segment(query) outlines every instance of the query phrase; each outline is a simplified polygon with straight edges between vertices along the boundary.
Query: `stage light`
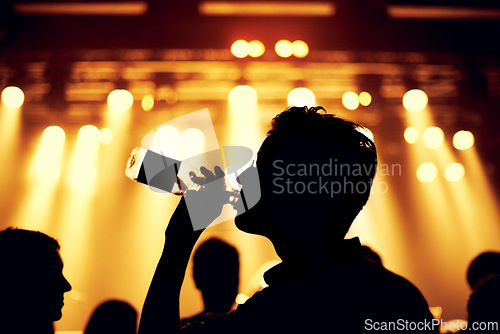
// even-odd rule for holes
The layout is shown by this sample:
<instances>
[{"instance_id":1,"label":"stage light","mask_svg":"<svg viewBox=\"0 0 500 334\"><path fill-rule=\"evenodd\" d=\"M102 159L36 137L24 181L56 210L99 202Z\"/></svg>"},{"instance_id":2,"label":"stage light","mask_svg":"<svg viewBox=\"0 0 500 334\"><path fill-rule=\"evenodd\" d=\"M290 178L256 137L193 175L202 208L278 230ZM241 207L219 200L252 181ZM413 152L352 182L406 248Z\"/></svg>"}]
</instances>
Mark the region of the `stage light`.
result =
<instances>
[{"instance_id":1,"label":"stage light","mask_svg":"<svg viewBox=\"0 0 500 334\"><path fill-rule=\"evenodd\" d=\"M100 139L101 143L106 144L110 144L113 139L113 132L108 128L102 128L100 131Z\"/></svg>"},{"instance_id":2,"label":"stage light","mask_svg":"<svg viewBox=\"0 0 500 334\"><path fill-rule=\"evenodd\" d=\"M246 105L255 104L257 101L257 93L254 88L248 85L238 85L233 88L230 92L228 96L228 100L231 105Z\"/></svg>"},{"instance_id":3,"label":"stage light","mask_svg":"<svg viewBox=\"0 0 500 334\"><path fill-rule=\"evenodd\" d=\"M65 139L65 132L61 127L57 126L48 126L44 131L42 136L42 140L46 143L47 147L54 146L59 146L64 143Z\"/></svg>"},{"instance_id":4,"label":"stage light","mask_svg":"<svg viewBox=\"0 0 500 334\"><path fill-rule=\"evenodd\" d=\"M427 94L421 90L417 89L412 89L405 93L402 100L404 106L406 110L414 112L421 111L427 106L428 100Z\"/></svg>"},{"instance_id":5,"label":"stage light","mask_svg":"<svg viewBox=\"0 0 500 334\"><path fill-rule=\"evenodd\" d=\"M287 97L288 105L291 106L304 107L302 106L312 107L316 105L316 101L315 94L309 89L304 87L300 87L294 89L290 91Z\"/></svg>"},{"instance_id":6,"label":"stage light","mask_svg":"<svg viewBox=\"0 0 500 334\"><path fill-rule=\"evenodd\" d=\"M458 163L450 163L445 169L445 177L448 181L453 182L459 181L463 178L465 174L465 170L462 164Z\"/></svg>"},{"instance_id":7,"label":"stage light","mask_svg":"<svg viewBox=\"0 0 500 334\"><path fill-rule=\"evenodd\" d=\"M239 58L243 58L249 55L249 51L250 47L248 42L244 40L236 40L231 46L231 52L235 57Z\"/></svg>"},{"instance_id":8,"label":"stage light","mask_svg":"<svg viewBox=\"0 0 500 334\"><path fill-rule=\"evenodd\" d=\"M15 109L20 107L23 105L25 97L23 92L20 88L13 86L9 86L5 88L4 88L1 95L1 100L4 105L9 108Z\"/></svg>"},{"instance_id":9,"label":"stage light","mask_svg":"<svg viewBox=\"0 0 500 334\"><path fill-rule=\"evenodd\" d=\"M144 96L141 102L141 105L144 111L149 111L153 109L154 105L154 96L150 94Z\"/></svg>"},{"instance_id":10,"label":"stage light","mask_svg":"<svg viewBox=\"0 0 500 334\"><path fill-rule=\"evenodd\" d=\"M418 140L419 134L416 128L412 127L408 127L404 132L404 139L405 139L407 143L412 144L416 142Z\"/></svg>"},{"instance_id":11,"label":"stage light","mask_svg":"<svg viewBox=\"0 0 500 334\"><path fill-rule=\"evenodd\" d=\"M92 125L84 125L79 129L78 134L78 140L81 140L80 139L85 142L95 144L100 141L100 136L101 134L99 130L96 126Z\"/></svg>"},{"instance_id":12,"label":"stage light","mask_svg":"<svg viewBox=\"0 0 500 334\"><path fill-rule=\"evenodd\" d=\"M156 129L155 134L155 141L153 150L170 158L177 159L180 157L179 151L180 147L180 134L179 130L175 127L170 125L166 125Z\"/></svg>"},{"instance_id":13,"label":"stage light","mask_svg":"<svg viewBox=\"0 0 500 334\"><path fill-rule=\"evenodd\" d=\"M116 89L109 93L107 100L108 107L114 111L122 112L128 110L132 107L134 99L132 94L128 90L122 89Z\"/></svg>"},{"instance_id":14,"label":"stage light","mask_svg":"<svg viewBox=\"0 0 500 334\"><path fill-rule=\"evenodd\" d=\"M298 58L303 58L307 56L309 52L309 48L307 44L303 41L301 40L297 40L293 42L291 46L293 55Z\"/></svg>"},{"instance_id":15,"label":"stage light","mask_svg":"<svg viewBox=\"0 0 500 334\"><path fill-rule=\"evenodd\" d=\"M287 58L290 57L293 53L292 44L290 41L286 40L279 40L275 45L275 50L279 57Z\"/></svg>"},{"instance_id":16,"label":"stage light","mask_svg":"<svg viewBox=\"0 0 500 334\"><path fill-rule=\"evenodd\" d=\"M370 105L372 101L372 97L371 94L365 91L364 91L359 94L359 102L362 106L366 106Z\"/></svg>"},{"instance_id":17,"label":"stage light","mask_svg":"<svg viewBox=\"0 0 500 334\"><path fill-rule=\"evenodd\" d=\"M65 132L60 126L49 126L43 132L41 141L31 165L30 174L33 179L51 183L57 181L60 175L60 165L61 165L63 149L65 140Z\"/></svg>"},{"instance_id":18,"label":"stage light","mask_svg":"<svg viewBox=\"0 0 500 334\"><path fill-rule=\"evenodd\" d=\"M182 149L183 149L183 156L193 156L204 153L205 136L201 130L196 128L189 128L183 131L182 131L180 136Z\"/></svg>"},{"instance_id":19,"label":"stage light","mask_svg":"<svg viewBox=\"0 0 500 334\"><path fill-rule=\"evenodd\" d=\"M438 171L436 165L431 162L425 162L418 166L416 173L417 177L417 178L420 182L425 183L431 182L432 181L436 178Z\"/></svg>"},{"instance_id":20,"label":"stage light","mask_svg":"<svg viewBox=\"0 0 500 334\"><path fill-rule=\"evenodd\" d=\"M453 137L453 146L458 150L466 150L473 146L475 141L474 136L471 131L462 130L457 132L456 132L454 136Z\"/></svg>"},{"instance_id":21,"label":"stage light","mask_svg":"<svg viewBox=\"0 0 500 334\"><path fill-rule=\"evenodd\" d=\"M259 57L263 55L265 51L265 47L263 43L261 41L255 40L253 40L248 43L248 55L252 57Z\"/></svg>"},{"instance_id":22,"label":"stage light","mask_svg":"<svg viewBox=\"0 0 500 334\"><path fill-rule=\"evenodd\" d=\"M358 95L354 92L350 91L343 93L342 99L342 103L345 108L349 110L354 110L358 108L359 106L359 99Z\"/></svg>"},{"instance_id":23,"label":"stage light","mask_svg":"<svg viewBox=\"0 0 500 334\"><path fill-rule=\"evenodd\" d=\"M440 147L443 143L444 139L444 134L440 127L429 127L424 131L423 136L423 142L426 147L433 149Z\"/></svg>"}]
</instances>

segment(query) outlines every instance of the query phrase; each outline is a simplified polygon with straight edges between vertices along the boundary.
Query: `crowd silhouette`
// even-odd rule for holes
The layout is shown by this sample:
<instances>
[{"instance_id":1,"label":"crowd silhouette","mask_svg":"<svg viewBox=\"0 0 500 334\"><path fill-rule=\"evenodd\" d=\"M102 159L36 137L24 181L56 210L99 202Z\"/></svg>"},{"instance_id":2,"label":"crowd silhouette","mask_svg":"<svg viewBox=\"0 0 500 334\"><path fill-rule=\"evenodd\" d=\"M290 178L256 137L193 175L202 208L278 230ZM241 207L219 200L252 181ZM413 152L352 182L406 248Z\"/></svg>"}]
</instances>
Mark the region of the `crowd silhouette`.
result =
<instances>
[{"instance_id":1,"label":"crowd silhouette","mask_svg":"<svg viewBox=\"0 0 500 334\"><path fill-rule=\"evenodd\" d=\"M322 107L290 107L275 117L270 130L259 151L256 167L260 178L261 198L257 205L237 216L234 222L241 231L266 237L271 241L282 262L265 273L264 278L268 286L255 294L243 304L233 308L239 285L239 256L236 248L219 239L209 239L200 245L193 256L193 273L195 284L203 296L204 310L193 317L181 320L179 313L179 297L190 255L203 230L193 231L184 196L211 196L202 185L198 191L185 193L166 227L164 247L143 306L137 327L137 311L127 302L116 300L107 301L97 307L89 320L84 333L148 334L169 333L363 333L380 330L395 333L439 333L437 326L412 327L407 324L433 323L434 319L422 294L410 281L386 269L379 255L369 247L363 246L358 238L346 239L346 234L355 218L367 202L377 165L377 150L374 143L362 133L362 126L326 113ZM53 323L61 318L65 293L72 289L64 275L59 243L49 236L40 232L9 228L0 232L0 333L54 333ZM467 308L469 323L498 322L500 317L500 253L488 252L480 255L472 261L467 272L467 279L472 290ZM332 173L320 176L339 187L337 192L296 192L292 185L299 183L309 185L318 181L318 175L296 173L287 175L281 173L283 166L302 164L313 166L326 164L333 160L362 172ZM286 191L276 186L278 177L285 179L292 187ZM204 168L204 183L221 180ZM386 329L391 324L399 324L401 319L406 326ZM240 200L244 201L244 183ZM470 329L474 334L484 331Z\"/></svg>"}]
</instances>

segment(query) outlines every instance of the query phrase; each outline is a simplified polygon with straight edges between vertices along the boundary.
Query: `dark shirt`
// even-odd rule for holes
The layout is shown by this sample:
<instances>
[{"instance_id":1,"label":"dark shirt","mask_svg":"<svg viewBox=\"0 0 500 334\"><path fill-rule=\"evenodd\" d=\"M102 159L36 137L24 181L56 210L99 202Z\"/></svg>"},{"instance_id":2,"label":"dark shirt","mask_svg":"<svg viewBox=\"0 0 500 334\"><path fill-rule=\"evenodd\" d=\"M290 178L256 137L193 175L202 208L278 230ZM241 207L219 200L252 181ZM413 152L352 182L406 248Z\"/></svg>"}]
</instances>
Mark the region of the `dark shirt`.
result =
<instances>
[{"instance_id":1,"label":"dark shirt","mask_svg":"<svg viewBox=\"0 0 500 334\"><path fill-rule=\"evenodd\" d=\"M306 272L292 268L282 263L265 272L264 279L269 286L251 297L245 304L239 305L236 310L223 315L207 315L202 323L192 323L182 329L187 332L224 333L366 333L374 332L378 329L385 329L385 333L403 332L438 333L438 327L431 331L433 317L429 310L427 303L418 289L406 279L389 271L382 266L365 258L362 254L359 239L344 240L334 251L331 261L315 272Z\"/></svg>"}]
</instances>

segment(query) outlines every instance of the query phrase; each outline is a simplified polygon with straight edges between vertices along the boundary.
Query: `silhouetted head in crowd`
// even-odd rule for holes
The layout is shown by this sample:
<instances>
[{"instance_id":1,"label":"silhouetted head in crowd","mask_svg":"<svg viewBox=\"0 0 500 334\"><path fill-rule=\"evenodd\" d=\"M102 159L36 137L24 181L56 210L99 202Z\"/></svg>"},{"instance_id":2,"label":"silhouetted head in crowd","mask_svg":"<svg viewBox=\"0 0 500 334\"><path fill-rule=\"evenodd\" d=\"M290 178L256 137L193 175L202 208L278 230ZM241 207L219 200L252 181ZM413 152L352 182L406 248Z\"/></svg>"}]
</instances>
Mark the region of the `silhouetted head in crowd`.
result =
<instances>
[{"instance_id":1,"label":"silhouetted head in crowd","mask_svg":"<svg viewBox=\"0 0 500 334\"><path fill-rule=\"evenodd\" d=\"M239 255L237 249L218 238L211 238L200 245L194 254L193 259L193 277L197 288L201 291L205 306L204 312L224 313L230 311L238 292L239 278Z\"/></svg>"},{"instance_id":2,"label":"silhouetted head in crowd","mask_svg":"<svg viewBox=\"0 0 500 334\"><path fill-rule=\"evenodd\" d=\"M246 232L263 235L269 238L274 245L278 254L282 259L300 257L321 261L316 255L329 252L330 245L344 238L353 221L367 201L377 166L377 153L374 143L362 133L365 128L355 123L327 114L323 107L291 107L273 118L272 126L257 155L257 165L261 189L261 197L259 203L245 213L237 216L236 221L238 228Z\"/></svg>"},{"instance_id":3,"label":"silhouetted head in crowd","mask_svg":"<svg viewBox=\"0 0 500 334\"><path fill-rule=\"evenodd\" d=\"M64 293L71 290L71 286L63 274L63 264L59 252L60 246L56 240L41 232L9 228L0 232L0 295L0 326L7 326L21 333L29 327L31 331L36 331L40 333L51 331L47 328L52 328L52 322L61 319L64 296Z\"/></svg>"},{"instance_id":4,"label":"silhouetted head in crowd","mask_svg":"<svg viewBox=\"0 0 500 334\"><path fill-rule=\"evenodd\" d=\"M84 334L106 334L110 333L117 334L135 334L137 329L137 312L133 306L126 302L118 300L111 300L104 302L95 309L87 324Z\"/></svg>"},{"instance_id":5,"label":"silhouetted head in crowd","mask_svg":"<svg viewBox=\"0 0 500 334\"><path fill-rule=\"evenodd\" d=\"M474 289L478 281L482 278L488 276L492 274L500 274L500 253L496 252L483 252L473 259L469 265L467 272L467 280L471 289Z\"/></svg>"},{"instance_id":6,"label":"silhouetted head in crowd","mask_svg":"<svg viewBox=\"0 0 500 334\"><path fill-rule=\"evenodd\" d=\"M476 322L479 323L486 324L489 322L496 322L497 326L500 326L500 275L490 275L480 279L477 283L475 291L470 295L468 303L468 311L469 315L468 320L469 324L469 328L473 328L472 323ZM490 333L497 332L500 328L486 330L488 329L483 328L477 331L483 333L492 332Z\"/></svg>"}]
</instances>

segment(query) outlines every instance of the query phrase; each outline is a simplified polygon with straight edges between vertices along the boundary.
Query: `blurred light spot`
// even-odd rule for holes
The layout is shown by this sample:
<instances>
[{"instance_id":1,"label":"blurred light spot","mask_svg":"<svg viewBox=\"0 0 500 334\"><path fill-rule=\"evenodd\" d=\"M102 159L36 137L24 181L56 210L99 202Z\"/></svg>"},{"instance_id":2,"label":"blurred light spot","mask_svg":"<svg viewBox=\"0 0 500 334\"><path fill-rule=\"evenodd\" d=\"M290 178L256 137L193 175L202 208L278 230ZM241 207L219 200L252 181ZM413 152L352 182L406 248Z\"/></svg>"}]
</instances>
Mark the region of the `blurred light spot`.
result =
<instances>
[{"instance_id":1,"label":"blurred light spot","mask_svg":"<svg viewBox=\"0 0 500 334\"><path fill-rule=\"evenodd\" d=\"M413 144L414 143L418 140L419 134L416 128L412 127L408 127L404 132L404 139L405 139L407 143Z\"/></svg>"},{"instance_id":2,"label":"blurred light spot","mask_svg":"<svg viewBox=\"0 0 500 334\"><path fill-rule=\"evenodd\" d=\"M364 127L357 127L356 130L361 133L363 134L371 140L374 141L374 136L372 132L368 128Z\"/></svg>"},{"instance_id":3,"label":"blurred light spot","mask_svg":"<svg viewBox=\"0 0 500 334\"><path fill-rule=\"evenodd\" d=\"M292 48L292 52L294 56L299 58L303 58L307 56L309 52L309 48L307 44L303 41L301 40L297 40L293 42L291 46Z\"/></svg>"},{"instance_id":4,"label":"blurred light spot","mask_svg":"<svg viewBox=\"0 0 500 334\"><path fill-rule=\"evenodd\" d=\"M48 126L44 131L42 136L42 140L44 140L47 144L47 146L57 146L65 142L65 133L63 129L61 127L57 126Z\"/></svg>"},{"instance_id":5,"label":"blurred light spot","mask_svg":"<svg viewBox=\"0 0 500 334\"><path fill-rule=\"evenodd\" d=\"M431 313L435 319L441 319L442 312L442 308L438 306L434 306L436 307L429 307L429 309Z\"/></svg>"},{"instance_id":6,"label":"blurred light spot","mask_svg":"<svg viewBox=\"0 0 500 334\"><path fill-rule=\"evenodd\" d=\"M463 130L456 132L454 136L453 137L453 143L454 147L458 150L466 150L473 146L475 141L473 133L469 131Z\"/></svg>"},{"instance_id":7,"label":"blurred light spot","mask_svg":"<svg viewBox=\"0 0 500 334\"><path fill-rule=\"evenodd\" d=\"M99 130L96 126L92 125L83 125L79 130L77 139L94 145L100 141L100 138L101 134Z\"/></svg>"},{"instance_id":8,"label":"blurred light spot","mask_svg":"<svg viewBox=\"0 0 500 334\"><path fill-rule=\"evenodd\" d=\"M424 131L423 136L423 142L426 147L434 149L439 147L443 144L444 138L444 134L440 127L429 127Z\"/></svg>"},{"instance_id":9,"label":"blurred light spot","mask_svg":"<svg viewBox=\"0 0 500 334\"><path fill-rule=\"evenodd\" d=\"M238 304L243 304L251 297L246 296L245 294L239 293L236 297L235 302Z\"/></svg>"},{"instance_id":10,"label":"blurred light spot","mask_svg":"<svg viewBox=\"0 0 500 334\"><path fill-rule=\"evenodd\" d=\"M453 182L459 181L463 178L465 174L465 170L462 164L458 163L450 163L445 169L445 177L448 181Z\"/></svg>"},{"instance_id":11,"label":"blurred light spot","mask_svg":"<svg viewBox=\"0 0 500 334\"><path fill-rule=\"evenodd\" d=\"M275 45L275 50L279 57L287 58L290 57L293 53L292 44L290 41L286 40L279 40Z\"/></svg>"},{"instance_id":12,"label":"blurred light spot","mask_svg":"<svg viewBox=\"0 0 500 334\"><path fill-rule=\"evenodd\" d=\"M109 93L107 100L108 107L114 111L122 112L128 110L132 107L134 99L132 94L128 91L124 89L116 89Z\"/></svg>"},{"instance_id":13,"label":"blurred light spot","mask_svg":"<svg viewBox=\"0 0 500 334\"><path fill-rule=\"evenodd\" d=\"M304 87L299 87L290 91L287 97L287 101L289 106L295 106L300 107L307 106L308 108L316 105L316 100L315 95L312 90Z\"/></svg>"},{"instance_id":14,"label":"blurred light spot","mask_svg":"<svg viewBox=\"0 0 500 334\"><path fill-rule=\"evenodd\" d=\"M154 151L155 151L168 157L176 159L179 157L180 143L180 134L179 130L175 127L170 125L166 125L159 128L155 130L155 136Z\"/></svg>"},{"instance_id":15,"label":"blurred light spot","mask_svg":"<svg viewBox=\"0 0 500 334\"><path fill-rule=\"evenodd\" d=\"M88 186L95 181L97 174L96 168L93 164L89 163L83 163L73 166L71 170L69 177L67 181L70 188L75 190L79 190Z\"/></svg>"},{"instance_id":16,"label":"blurred light spot","mask_svg":"<svg viewBox=\"0 0 500 334\"><path fill-rule=\"evenodd\" d=\"M234 42L233 43L231 47L231 52L235 57L239 58L243 58L249 55L250 48L248 42L244 40L238 40Z\"/></svg>"},{"instance_id":17,"label":"blurred light spot","mask_svg":"<svg viewBox=\"0 0 500 334\"><path fill-rule=\"evenodd\" d=\"M203 153L204 151L205 140L205 136L201 130L196 128L189 128L181 132L181 143L183 151L185 156L192 156Z\"/></svg>"},{"instance_id":18,"label":"blurred light spot","mask_svg":"<svg viewBox=\"0 0 500 334\"><path fill-rule=\"evenodd\" d=\"M61 172L60 168L65 138L65 133L63 129L58 126L49 126L44 130L40 144L30 169L30 176L41 181L48 182L53 182L58 180Z\"/></svg>"},{"instance_id":19,"label":"blurred light spot","mask_svg":"<svg viewBox=\"0 0 500 334\"><path fill-rule=\"evenodd\" d=\"M232 105L249 105L257 103L257 93L254 88L248 85L238 85L233 88L230 92L228 96L229 103Z\"/></svg>"},{"instance_id":20,"label":"blurred light spot","mask_svg":"<svg viewBox=\"0 0 500 334\"><path fill-rule=\"evenodd\" d=\"M248 47L249 49L248 54L252 57L259 57L263 55L265 51L265 47L263 43L261 41L255 40L253 40L248 43Z\"/></svg>"},{"instance_id":21,"label":"blurred light spot","mask_svg":"<svg viewBox=\"0 0 500 334\"><path fill-rule=\"evenodd\" d=\"M372 101L372 97L368 92L364 91L359 94L359 102L362 106L366 106L370 105Z\"/></svg>"},{"instance_id":22,"label":"blurred light spot","mask_svg":"<svg viewBox=\"0 0 500 334\"><path fill-rule=\"evenodd\" d=\"M414 112L420 111L424 109L427 105L428 103L428 98L426 93L421 90L417 89L413 89L408 91L404 94L402 101L404 106L406 110Z\"/></svg>"},{"instance_id":23,"label":"blurred light spot","mask_svg":"<svg viewBox=\"0 0 500 334\"><path fill-rule=\"evenodd\" d=\"M102 128L100 131L100 139L101 143L106 144L110 144L113 139L113 135L112 131L108 128Z\"/></svg>"},{"instance_id":24,"label":"blurred light spot","mask_svg":"<svg viewBox=\"0 0 500 334\"><path fill-rule=\"evenodd\" d=\"M417 178L420 182L427 183L433 181L437 176L438 171L436 165L431 162L424 162L418 167L416 172Z\"/></svg>"},{"instance_id":25,"label":"blurred light spot","mask_svg":"<svg viewBox=\"0 0 500 334\"><path fill-rule=\"evenodd\" d=\"M343 93L342 99L342 103L345 108L349 110L354 110L358 108L359 104L359 99L358 95L354 92L350 91Z\"/></svg>"},{"instance_id":26,"label":"blurred light spot","mask_svg":"<svg viewBox=\"0 0 500 334\"><path fill-rule=\"evenodd\" d=\"M23 105L25 97L23 91L19 88L14 86L10 86L5 88L4 88L1 95L1 100L4 105L9 108L15 109L20 107Z\"/></svg>"},{"instance_id":27,"label":"blurred light spot","mask_svg":"<svg viewBox=\"0 0 500 334\"><path fill-rule=\"evenodd\" d=\"M154 105L154 99L153 95L149 94L145 96L144 96L141 102L141 105L144 111L149 111L153 109Z\"/></svg>"}]
</instances>

